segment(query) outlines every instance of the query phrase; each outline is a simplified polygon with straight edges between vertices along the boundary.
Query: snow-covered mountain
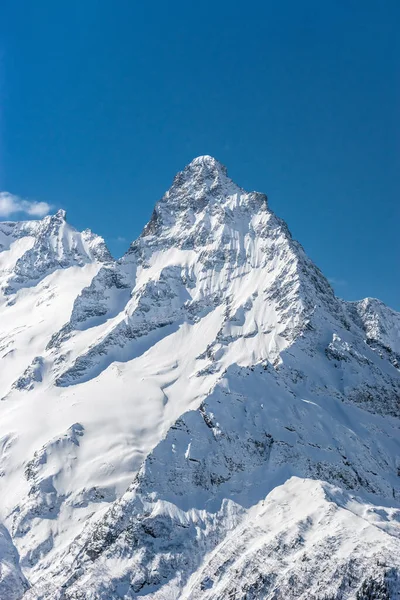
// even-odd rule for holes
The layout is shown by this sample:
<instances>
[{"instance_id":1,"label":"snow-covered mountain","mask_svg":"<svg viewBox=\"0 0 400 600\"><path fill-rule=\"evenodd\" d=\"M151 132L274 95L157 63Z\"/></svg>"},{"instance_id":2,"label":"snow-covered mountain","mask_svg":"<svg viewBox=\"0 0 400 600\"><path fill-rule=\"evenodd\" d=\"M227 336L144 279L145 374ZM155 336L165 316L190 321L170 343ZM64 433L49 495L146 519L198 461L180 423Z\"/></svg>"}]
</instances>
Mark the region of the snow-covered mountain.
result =
<instances>
[{"instance_id":1,"label":"snow-covered mountain","mask_svg":"<svg viewBox=\"0 0 400 600\"><path fill-rule=\"evenodd\" d=\"M1 465L0 600L202 599L335 600L400 599L400 315L373 298L350 303L337 299L329 283L292 237L286 225L269 209L266 195L241 189L214 158L198 157L176 176L171 188L156 205L151 220L120 261L113 261L102 239L88 231L79 233L66 222L63 210L38 222L0 223L0 411Z\"/></svg>"}]
</instances>

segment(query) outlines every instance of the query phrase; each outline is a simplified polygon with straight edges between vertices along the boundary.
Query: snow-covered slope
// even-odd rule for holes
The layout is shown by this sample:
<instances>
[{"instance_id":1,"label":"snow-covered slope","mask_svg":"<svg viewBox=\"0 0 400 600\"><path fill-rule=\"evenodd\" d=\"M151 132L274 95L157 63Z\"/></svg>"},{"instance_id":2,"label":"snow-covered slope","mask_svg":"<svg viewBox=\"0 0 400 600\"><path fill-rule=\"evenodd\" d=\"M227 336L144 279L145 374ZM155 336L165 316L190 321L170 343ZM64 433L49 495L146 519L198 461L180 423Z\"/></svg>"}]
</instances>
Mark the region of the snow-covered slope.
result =
<instances>
[{"instance_id":1,"label":"snow-covered slope","mask_svg":"<svg viewBox=\"0 0 400 600\"><path fill-rule=\"evenodd\" d=\"M2 490L1 514L20 587L15 597L33 600L136 598L335 599L400 598L398 576L400 549L399 341L400 315L374 299L351 304L337 299L327 280L292 238L286 224L270 211L265 194L246 192L229 179L225 167L209 156L197 158L174 178L173 185L156 206L150 222L122 259L113 262L101 239L88 232L78 233L67 224L63 212L36 222L0 224L1 348L2 356L0 422Z\"/></svg>"}]
</instances>

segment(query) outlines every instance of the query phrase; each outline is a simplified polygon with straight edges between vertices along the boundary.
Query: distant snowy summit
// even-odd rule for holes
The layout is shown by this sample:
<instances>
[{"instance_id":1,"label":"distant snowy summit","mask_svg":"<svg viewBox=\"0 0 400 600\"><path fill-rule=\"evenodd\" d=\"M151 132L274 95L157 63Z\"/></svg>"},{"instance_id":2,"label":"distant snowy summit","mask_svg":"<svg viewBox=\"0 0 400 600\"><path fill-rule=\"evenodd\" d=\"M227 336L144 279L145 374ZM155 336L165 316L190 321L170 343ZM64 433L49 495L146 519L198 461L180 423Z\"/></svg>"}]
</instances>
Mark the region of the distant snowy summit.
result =
<instances>
[{"instance_id":1,"label":"distant snowy summit","mask_svg":"<svg viewBox=\"0 0 400 600\"><path fill-rule=\"evenodd\" d=\"M73 265L81 265L98 260L103 262L111 260L111 256L102 238L94 234L89 230L78 232L66 222L66 212L59 209L55 215L47 216L41 220L17 222L0 222L0 250L2 254L0 265L2 272L2 289L9 294L21 287L30 285L44 276L57 269L69 267Z\"/></svg>"},{"instance_id":2,"label":"distant snowy summit","mask_svg":"<svg viewBox=\"0 0 400 600\"><path fill-rule=\"evenodd\" d=\"M66 222L64 210L38 221L0 223L0 436L1 514L3 541L0 545L0 596L11 600L210 599L261 600L399 600L400 539L400 315L373 298L351 303L338 299L328 281L292 237L286 224L270 210L265 194L245 191L229 178L226 168L211 156L201 156L176 175L171 187L155 206L152 218L121 259L113 260L103 240L90 231L78 232Z\"/></svg>"}]
</instances>

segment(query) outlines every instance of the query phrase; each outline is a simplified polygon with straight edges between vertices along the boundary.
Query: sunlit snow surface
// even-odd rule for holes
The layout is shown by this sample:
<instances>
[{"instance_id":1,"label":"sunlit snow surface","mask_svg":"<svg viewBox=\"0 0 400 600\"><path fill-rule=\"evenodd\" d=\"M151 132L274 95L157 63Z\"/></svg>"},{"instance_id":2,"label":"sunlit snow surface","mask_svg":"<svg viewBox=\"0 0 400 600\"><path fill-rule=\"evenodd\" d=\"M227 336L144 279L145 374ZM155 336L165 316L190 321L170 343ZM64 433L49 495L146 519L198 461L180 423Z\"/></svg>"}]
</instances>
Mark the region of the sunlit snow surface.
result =
<instances>
[{"instance_id":1,"label":"sunlit snow surface","mask_svg":"<svg viewBox=\"0 0 400 600\"><path fill-rule=\"evenodd\" d=\"M101 239L88 231L79 234L66 221L63 211L37 222L0 223L0 360L1 518L4 532L0 538L0 599L108 600L113 598L192 599L329 599L400 598L398 571L400 560L399 315L373 298L350 304L337 299L326 279L292 239L286 225L269 210L265 195L245 192L228 178L225 168L210 157L199 157L177 176L140 237L121 260L113 261Z\"/></svg>"}]
</instances>

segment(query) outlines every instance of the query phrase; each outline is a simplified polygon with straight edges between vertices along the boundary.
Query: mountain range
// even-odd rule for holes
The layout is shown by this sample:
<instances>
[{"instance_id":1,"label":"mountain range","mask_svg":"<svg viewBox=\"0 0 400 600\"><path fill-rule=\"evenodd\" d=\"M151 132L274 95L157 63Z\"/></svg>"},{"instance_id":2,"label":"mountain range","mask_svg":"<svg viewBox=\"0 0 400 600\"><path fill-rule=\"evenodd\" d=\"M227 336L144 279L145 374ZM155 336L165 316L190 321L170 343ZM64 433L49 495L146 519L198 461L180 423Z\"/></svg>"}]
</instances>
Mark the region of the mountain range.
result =
<instances>
[{"instance_id":1,"label":"mountain range","mask_svg":"<svg viewBox=\"0 0 400 600\"><path fill-rule=\"evenodd\" d=\"M155 208L150 221L122 258L114 261L103 239L88 230L79 233L68 223L62 210L39 221L0 222L0 446L0 600L117 600L139 598L155 600L400 600L400 314L373 298L350 303L337 297L328 281L293 238L286 224L271 211L265 194L244 191L230 179L224 166L208 155L194 159L175 179Z\"/></svg>"}]
</instances>

